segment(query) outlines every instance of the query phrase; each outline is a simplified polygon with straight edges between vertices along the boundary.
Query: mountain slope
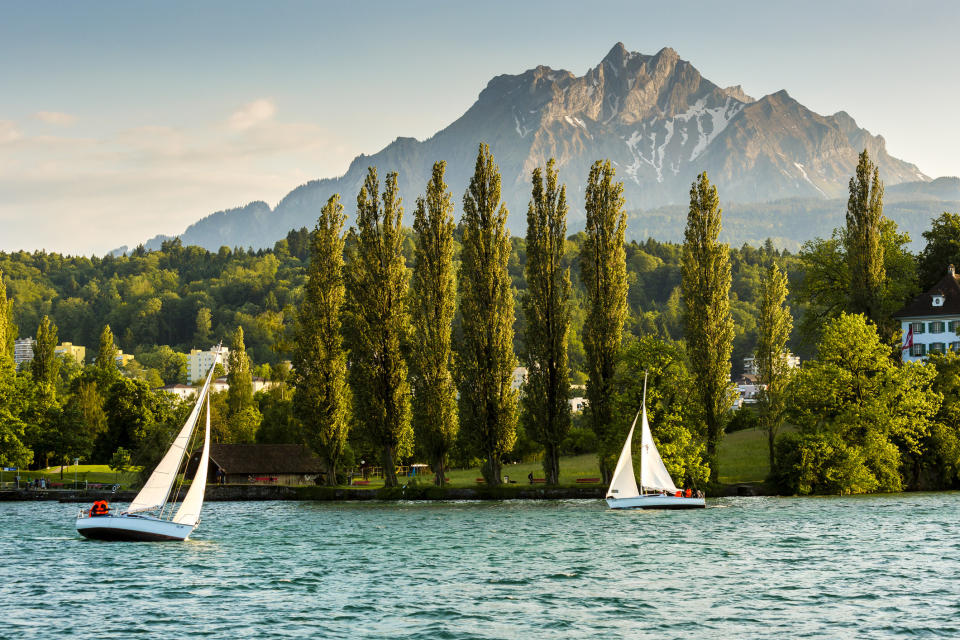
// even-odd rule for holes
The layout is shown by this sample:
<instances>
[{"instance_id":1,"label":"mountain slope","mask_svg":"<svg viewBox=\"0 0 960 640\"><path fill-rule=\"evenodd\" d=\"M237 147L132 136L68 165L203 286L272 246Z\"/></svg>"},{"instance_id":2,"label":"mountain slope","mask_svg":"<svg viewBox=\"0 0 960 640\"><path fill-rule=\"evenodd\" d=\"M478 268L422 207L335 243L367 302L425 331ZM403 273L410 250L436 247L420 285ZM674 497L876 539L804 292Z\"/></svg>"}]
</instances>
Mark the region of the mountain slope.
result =
<instances>
[{"instance_id":1,"label":"mountain slope","mask_svg":"<svg viewBox=\"0 0 960 640\"><path fill-rule=\"evenodd\" d=\"M262 203L216 213L193 224L182 236L183 242L215 249L220 245L269 246L293 227L312 226L328 196L339 191L349 215L368 166L377 166L382 177L389 171L399 171L399 185L408 209L424 190L434 160L448 161L447 182L458 202L467 185L480 141L489 143L503 176L503 198L510 210L509 227L515 235L523 232L531 171L553 157L568 188L572 231L582 224L582 192L591 162L609 157L624 182L628 208L645 209L686 202L690 183L700 171L707 171L725 202L755 202L786 198L841 198L855 167L858 153L867 147L888 185L930 180L913 165L888 155L883 138L858 127L844 111L830 116L817 115L782 91L754 100L738 86L721 88L701 76L695 67L668 47L651 56L630 52L619 42L599 64L581 76L543 66L519 74L494 77L465 114L424 142L400 137L375 155L357 157L342 177L312 181L293 190L272 210Z\"/></svg>"}]
</instances>

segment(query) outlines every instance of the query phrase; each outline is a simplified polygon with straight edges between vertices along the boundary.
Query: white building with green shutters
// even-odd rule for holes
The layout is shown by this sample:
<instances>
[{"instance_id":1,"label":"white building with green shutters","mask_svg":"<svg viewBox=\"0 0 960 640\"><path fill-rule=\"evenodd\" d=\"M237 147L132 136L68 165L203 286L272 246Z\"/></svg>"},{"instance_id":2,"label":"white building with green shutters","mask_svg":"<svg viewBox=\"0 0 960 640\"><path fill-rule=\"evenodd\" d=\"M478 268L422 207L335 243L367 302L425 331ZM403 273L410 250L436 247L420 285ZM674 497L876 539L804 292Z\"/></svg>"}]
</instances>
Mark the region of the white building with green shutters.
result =
<instances>
[{"instance_id":1,"label":"white building with green shutters","mask_svg":"<svg viewBox=\"0 0 960 640\"><path fill-rule=\"evenodd\" d=\"M954 265L950 264L943 278L932 288L914 299L893 316L901 322L903 334L903 362L923 360L931 353L942 353L948 350L960 352L960 279L956 273Z\"/></svg>"}]
</instances>

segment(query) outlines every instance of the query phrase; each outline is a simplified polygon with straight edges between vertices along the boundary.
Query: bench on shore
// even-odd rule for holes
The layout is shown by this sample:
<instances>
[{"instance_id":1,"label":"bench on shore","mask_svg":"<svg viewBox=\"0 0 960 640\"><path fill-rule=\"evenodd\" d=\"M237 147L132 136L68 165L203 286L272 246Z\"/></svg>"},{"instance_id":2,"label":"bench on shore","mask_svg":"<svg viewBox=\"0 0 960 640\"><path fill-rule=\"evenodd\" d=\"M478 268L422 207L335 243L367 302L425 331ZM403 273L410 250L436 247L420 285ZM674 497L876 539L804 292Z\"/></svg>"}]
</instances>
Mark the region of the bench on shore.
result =
<instances>
[{"instance_id":1,"label":"bench on shore","mask_svg":"<svg viewBox=\"0 0 960 640\"><path fill-rule=\"evenodd\" d=\"M354 485L368 485L372 482L369 480L353 480L352 483Z\"/></svg>"},{"instance_id":2,"label":"bench on shore","mask_svg":"<svg viewBox=\"0 0 960 640\"><path fill-rule=\"evenodd\" d=\"M601 483L601 478L578 478L574 481L579 484L588 484L588 483L592 484Z\"/></svg>"},{"instance_id":3,"label":"bench on shore","mask_svg":"<svg viewBox=\"0 0 960 640\"><path fill-rule=\"evenodd\" d=\"M475 482L478 483L485 483L485 479L483 478L476 478Z\"/></svg>"},{"instance_id":4,"label":"bench on shore","mask_svg":"<svg viewBox=\"0 0 960 640\"><path fill-rule=\"evenodd\" d=\"M545 483L547 482L546 478L533 478L531 482L535 484L538 483Z\"/></svg>"}]
</instances>

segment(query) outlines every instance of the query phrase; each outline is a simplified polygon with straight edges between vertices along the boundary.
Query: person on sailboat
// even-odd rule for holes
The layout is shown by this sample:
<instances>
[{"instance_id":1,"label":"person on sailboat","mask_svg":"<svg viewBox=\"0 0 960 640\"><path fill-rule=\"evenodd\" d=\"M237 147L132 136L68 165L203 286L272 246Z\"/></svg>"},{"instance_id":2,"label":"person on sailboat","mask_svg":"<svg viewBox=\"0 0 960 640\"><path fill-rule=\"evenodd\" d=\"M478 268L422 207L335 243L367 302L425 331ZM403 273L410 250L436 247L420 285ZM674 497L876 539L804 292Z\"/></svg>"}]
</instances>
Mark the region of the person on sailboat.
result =
<instances>
[{"instance_id":1,"label":"person on sailboat","mask_svg":"<svg viewBox=\"0 0 960 640\"><path fill-rule=\"evenodd\" d=\"M93 504L89 512L89 516L92 517L105 516L109 514L109 509L107 501L103 500L96 500Z\"/></svg>"}]
</instances>

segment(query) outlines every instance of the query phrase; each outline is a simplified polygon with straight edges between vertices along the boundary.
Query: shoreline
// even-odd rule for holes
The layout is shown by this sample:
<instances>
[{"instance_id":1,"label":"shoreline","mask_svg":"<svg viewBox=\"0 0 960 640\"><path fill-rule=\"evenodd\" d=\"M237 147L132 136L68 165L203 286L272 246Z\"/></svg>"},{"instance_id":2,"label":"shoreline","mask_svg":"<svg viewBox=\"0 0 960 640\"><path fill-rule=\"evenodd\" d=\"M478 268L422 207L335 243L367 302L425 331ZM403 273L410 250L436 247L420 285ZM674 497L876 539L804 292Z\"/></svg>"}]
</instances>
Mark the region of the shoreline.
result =
<instances>
[{"instance_id":1,"label":"shoreline","mask_svg":"<svg viewBox=\"0 0 960 640\"><path fill-rule=\"evenodd\" d=\"M424 501L469 500L478 501L521 500L604 499L606 487L544 487L526 486L441 488L428 486L364 489L347 487L242 485L207 486L205 497L207 502L241 501L268 501L272 500L333 502L354 501ZM130 502L136 495L135 491L84 490L43 490L15 489L0 491L0 502L25 501L57 501L65 503L85 503L105 498L108 502ZM761 484L725 485L722 491L707 497L777 495Z\"/></svg>"}]
</instances>

